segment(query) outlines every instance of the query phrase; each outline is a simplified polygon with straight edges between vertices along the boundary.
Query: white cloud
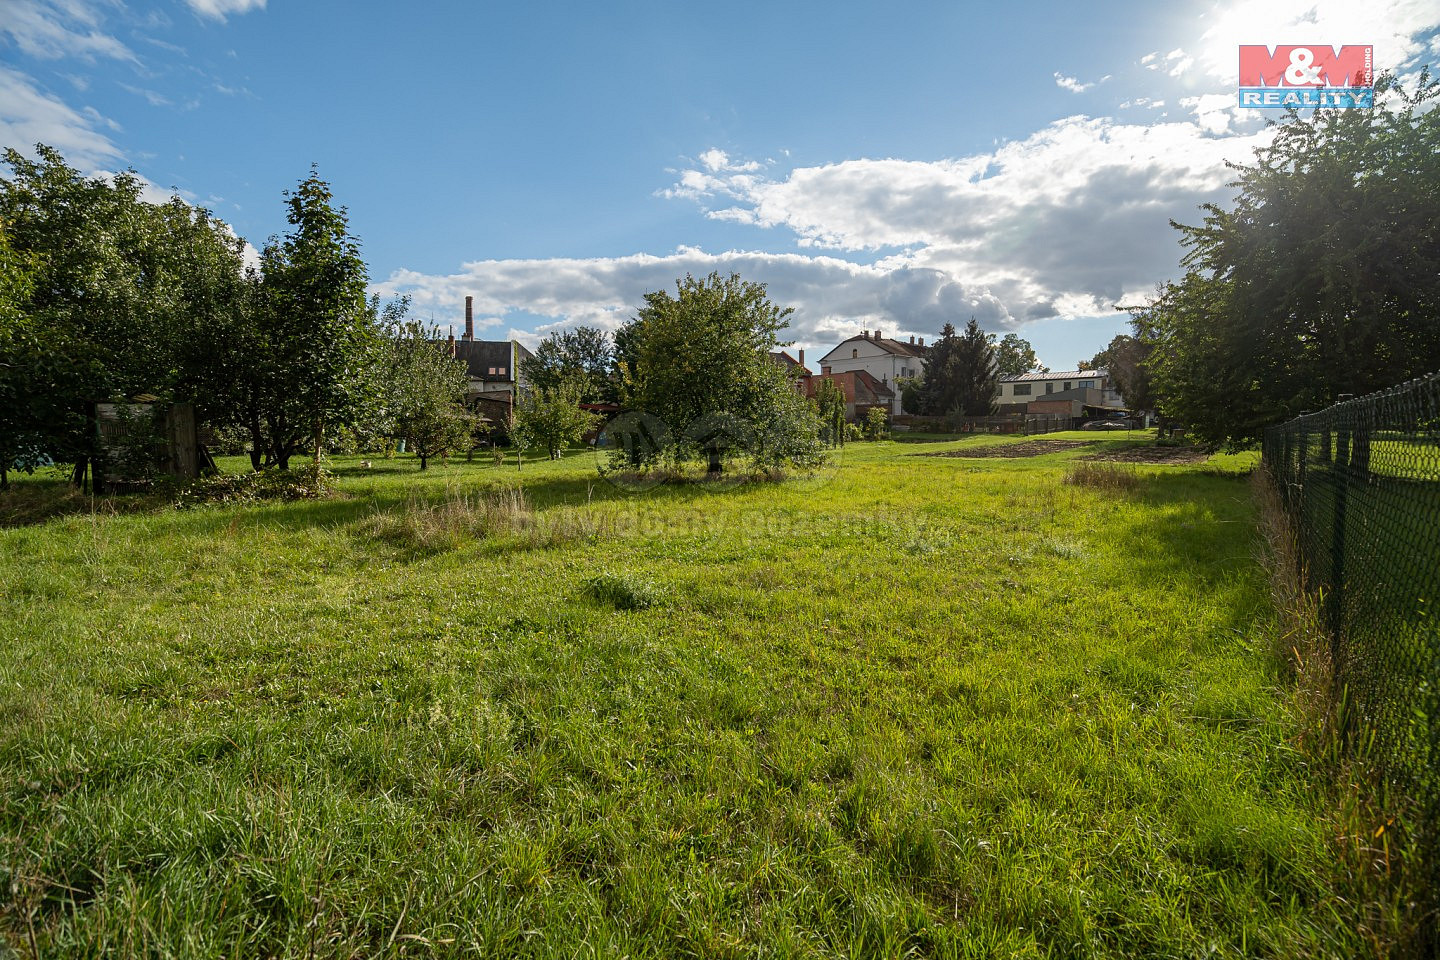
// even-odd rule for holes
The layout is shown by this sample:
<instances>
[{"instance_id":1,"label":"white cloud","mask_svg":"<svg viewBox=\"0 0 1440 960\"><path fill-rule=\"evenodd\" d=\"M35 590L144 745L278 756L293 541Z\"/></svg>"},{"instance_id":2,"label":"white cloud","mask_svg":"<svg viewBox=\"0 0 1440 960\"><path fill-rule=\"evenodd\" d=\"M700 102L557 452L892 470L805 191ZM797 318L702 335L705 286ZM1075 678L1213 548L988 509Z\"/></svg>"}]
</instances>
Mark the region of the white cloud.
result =
<instances>
[{"instance_id":1,"label":"white cloud","mask_svg":"<svg viewBox=\"0 0 1440 960\"><path fill-rule=\"evenodd\" d=\"M118 86L130 93L143 98L153 107L171 106L172 100L153 90L138 87L121 81Z\"/></svg>"},{"instance_id":2,"label":"white cloud","mask_svg":"<svg viewBox=\"0 0 1440 960\"><path fill-rule=\"evenodd\" d=\"M1081 93L1109 80L1112 76L1106 75L1099 80L1086 83L1081 83L1077 78L1065 76L1056 71L1054 76L1057 86L1075 93Z\"/></svg>"},{"instance_id":3,"label":"white cloud","mask_svg":"<svg viewBox=\"0 0 1440 960\"><path fill-rule=\"evenodd\" d=\"M243 14L255 9L265 9L266 0L185 0L194 11L203 16L222 21L232 14Z\"/></svg>"},{"instance_id":4,"label":"white cloud","mask_svg":"<svg viewBox=\"0 0 1440 960\"><path fill-rule=\"evenodd\" d=\"M1199 63L1209 76L1233 86L1236 80L1239 45L1263 43L1271 45L1315 43L1374 45L1377 72L1399 68L1426 53L1428 43L1432 48L1436 38L1430 35L1440 24L1440 5L1418 0L1371 0L1362 4L1327 0L1289 5L1266 0L1240 0L1205 16L1207 27L1200 38Z\"/></svg>"},{"instance_id":5,"label":"white cloud","mask_svg":"<svg viewBox=\"0 0 1440 960\"><path fill-rule=\"evenodd\" d=\"M7 34L24 55L41 59L55 59L77 57L88 60L101 57L137 62L135 55L120 40L100 30L100 18L92 5L82 0L5 0L3 7L4 16L0 21L0 33Z\"/></svg>"},{"instance_id":6,"label":"white cloud","mask_svg":"<svg viewBox=\"0 0 1440 960\"><path fill-rule=\"evenodd\" d=\"M121 157L120 151L108 137L97 129L97 125L110 126L110 122L91 109L79 113L55 97L38 89L31 77L0 64L0 142L24 150L40 142L61 151L72 164L82 168L103 166Z\"/></svg>"}]
</instances>

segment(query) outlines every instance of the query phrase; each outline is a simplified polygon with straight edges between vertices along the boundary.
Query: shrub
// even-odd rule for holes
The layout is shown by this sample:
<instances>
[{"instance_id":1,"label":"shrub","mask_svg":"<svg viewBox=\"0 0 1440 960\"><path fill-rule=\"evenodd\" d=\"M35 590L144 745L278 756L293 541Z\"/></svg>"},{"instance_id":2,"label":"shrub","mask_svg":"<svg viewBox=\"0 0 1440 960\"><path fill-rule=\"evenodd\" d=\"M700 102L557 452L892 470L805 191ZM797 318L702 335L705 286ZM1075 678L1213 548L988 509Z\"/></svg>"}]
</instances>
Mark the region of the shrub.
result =
<instances>
[{"instance_id":1,"label":"shrub","mask_svg":"<svg viewBox=\"0 0 1440 960\"><path fill-rule=\"evenodd\" d=\"M273 468L242 474L220 474L200 479L183 489L173 504L178 510L209 503L242 504L269 501L288 501L325 499L335 495L334 475L322 465L309 462L293 471Z\"/></svg>"}]
</instances>

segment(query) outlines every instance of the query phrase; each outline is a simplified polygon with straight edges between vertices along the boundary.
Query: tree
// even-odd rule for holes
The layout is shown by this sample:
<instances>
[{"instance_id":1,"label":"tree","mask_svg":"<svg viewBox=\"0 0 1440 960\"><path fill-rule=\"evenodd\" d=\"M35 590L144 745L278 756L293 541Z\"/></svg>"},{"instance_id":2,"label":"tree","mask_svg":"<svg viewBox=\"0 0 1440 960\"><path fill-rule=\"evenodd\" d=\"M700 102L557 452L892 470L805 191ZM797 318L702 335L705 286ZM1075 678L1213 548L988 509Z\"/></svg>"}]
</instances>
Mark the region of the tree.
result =
<instances>
[{"instance_id":1,"label":"tree","mask_svg":"<svg viewBox=\"0 0 1440 960\"><path fill-rule=\"evenodd\" d=\"M93 429L85 413L94 401L148 393L168 399L193 401L205 424L225 417L228 406L216 384L234 364L223 333L231 328L240 288L243 241L207 212L176 199L160 205L141 200L142 182L130 171L106 178L84 178L52 148L38 144L35 160L9 149L4 156L12 175L0 181L0 215L14 253L35 264L18 322L5 334L7 393L21 399L0 417L0 448L38 459L77 463L75 478L82 481L95 454Z\"/></svg>"},{"instance_id":2,"label":"tree","mask_svg":"<svg viewBox=\"0 0 1440 960\"><path fill-rule=\"evenodd\" d=\"M866 436L871 440L879 440L884 438L888 420L887 413L884 407L874 406L867 410L865 425Z\"/></svg>"},{"instance_id":3,"label":"tree","mask_svg":"<svg viewBox=\"0 0 1440 960\"><path fill-rule=\"evenodd\" d=\"M725 454L747 447L755 430L785 423L792 429L816 429L793 414L796 391L787 373L769 355L780 345L776 335L787 325L791 309L778 307L767 298L765 285L713 273L701 281L689 276L677 282L675 294L659 291L645 294L645 304L615 338L621 398L626 404L664 420L676 441L666 453L683 457L689 445L703 452L712 473L720 471ZM772 439L771 449L786 446Z\"/></svg>"},{"instance_id":4,"label":"tree","mask_svg":"<svg viewBox=\"0 0 1440 960\"><path fill-rule=\"evenodd\" d=\"M532 388L522 396L516 407L512 432L516 445L522 449L532 446L544 447L552 460L558 460L565 447L579 442L601 419L598 414L581 409L582 383L563 381L556 385L540 389Z\"/></svg>"},{"instance_id":5,"label":"tree","mask_svg":"<svg viewBox=\"0 0 1440 960\"><path fill-rule=\"evenodd\" d=\"M386 334L380 409L389 420L388 431L394 437L403 438L420 459L420 470L427 469L429 458L443 456L470 443L477 415L466 409L464 401L469 380L466 365L452 356L445 345L419 322L403 318L408 302L402 299L387 306L381 316ZM377 313L378 299L368 307L373 314Z\"/></svg>"},{"instance_id":6,"label":"tree","mask_svg":"<svg viewBox=\"0 0 1440 960\"><path fill-rule=\"evenodd\" d=\"M958 334L952 325L946 324L928 356L922 398L922 406L926 414L934 416L986 416L993 412L999 377L995 364L995 349L972 317L963 334Z\"/></svg>"},{"instance_id":7,"label":"tree","mask_svg":"<svg viewBox=\"0 0 1440 960\"><path fill-rule=\"evenodd\" d=\"M1031 343L1011 332L997 342L994 334L990 334L987 338L994 348L996 361L996 368L1000 376L1015 376L1037 370L1044 373L1046 368L1039 364Z\"/></svg>"},{"instance_id":8,"label":"tree","mask_svg":"<svg viewBox=\"0 0 1440 960\"><path fill-rule=\"evenodd\" d=\"M846 399L843 392L830 377L823 377L817 385L812 399L816 410L820 425L820 440L831 447L843 446L845 441L846 415Z\"/></svg>"},{"instance_id":9,"label":"tree","mask_svg":"<svg viewBox=\"0 0 1440 960\"><path fill-rule=\"evenodd\" d=\"M531 356L522 360L522 373L530 386L539 389L553 389L565 383L578 385L581 403L599 403L612 401L614 397L612 374L614 355L610 339L604 331L581 325L573 330L551 334L542 340Z\"/></svg>"},{"instance_id":10,"label":"tree","mask_svg":"<svg viewBox=\"0 0 1440 960\"><path fill-rule=\"evenodd\" d=\"M290 232L269 242L262 253L261 296L258 311L263 337L264 386L262 404L271 459L284 470L291 455L308 443L319 457L326 429L357 419L374 399L370 391L375 381L368 373L379 339L365 301L366 269L355 240L348 232L347 210L334 206L331 188L312 170L310 176L286 194Z\"/></svg>"},{"instance_id":11,"label":"tree","mask_svg":"<svg viewBox=\"0 0 1440 960\"><path fill-rule=\"evenodd\" d=\"M1174 225L1181 231L1188 273L1137 314L1137 328L1156 344L1150 363L1161 410L1189 424L1206 441L1242 445L1258 440L1265 426L1331 403L1342 394L1362 394L1440 369L1440 188L1440 113L1433 109L1440 88L1426 72L1411 95L1383 76L1377 83L1374 110L1316 110L1308 118L1292 112L1250 165L1235 166L1237 195L1230 211L1210 204L1200 226Z\"/></svg>"},{"instance_id":12,"label":"tree","mask_svg":"<svg viewBox=\"0 0 1440 960\"><path fill-rule=\"evenodd\" d=\"M1122 397L1129 408L1135 411L1153 410L1155 406L1148 363L1155 347L1152 341L1139 336L1118 334L1095 359L1104 361L1088 369L1107 369L1114 388Z\"/></svg>"}]
</instances>

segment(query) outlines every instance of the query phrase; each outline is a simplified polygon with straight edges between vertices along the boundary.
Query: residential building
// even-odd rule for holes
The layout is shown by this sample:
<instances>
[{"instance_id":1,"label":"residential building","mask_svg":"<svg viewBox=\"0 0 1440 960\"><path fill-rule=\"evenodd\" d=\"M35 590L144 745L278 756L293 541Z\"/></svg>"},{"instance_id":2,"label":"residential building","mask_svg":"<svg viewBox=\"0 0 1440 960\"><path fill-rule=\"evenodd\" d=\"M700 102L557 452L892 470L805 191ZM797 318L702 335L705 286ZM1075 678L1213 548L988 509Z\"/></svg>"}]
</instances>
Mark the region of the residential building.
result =
<instances>
[{"instance_id":1,"label":"residential building","mask_svg":"<svg viewBox=\"0 0 1440 960\"><path fill-rule=\"evenodd\" d=\"M913 335L908 342L883 337L882 332L865 330L861 335L848 339L821 358L822 373L840 374L858 371L863 371L885 388L892 396L888 408L891 415L901 414L901 381L922 376L928 350L922 337L917 343Z\"/></svg>"},{"instance_id":2,"label":"residential building","mask_svg":"<svg viewBox=\"0 0 1440 960\"><path fill-rule=\"evenodd\" d=\"M842 373L834 373L827 367L822 367L822 374L802 377L799 382L806 397L813 397L821 381L831 380L844 396L846 403L846 416L848 420L857 421L862 420L870 408L879 406L891 411L899 398L898 393L864 370L854 370Z\"/></svg>"},{"instance_id":3,"label":"residential building","mask_svg":"<svg viewBox=\"0 0 1440 960\"><path fill-rule=\"evenodd\" d=\"M1033 372L1001 378L996 401L1000 413L1023 413L1071 417L1084 417L1086 408L1097 410L1123 410L1125 405L1106 369L1050 372Z\"/></svg>"}]
</instances>

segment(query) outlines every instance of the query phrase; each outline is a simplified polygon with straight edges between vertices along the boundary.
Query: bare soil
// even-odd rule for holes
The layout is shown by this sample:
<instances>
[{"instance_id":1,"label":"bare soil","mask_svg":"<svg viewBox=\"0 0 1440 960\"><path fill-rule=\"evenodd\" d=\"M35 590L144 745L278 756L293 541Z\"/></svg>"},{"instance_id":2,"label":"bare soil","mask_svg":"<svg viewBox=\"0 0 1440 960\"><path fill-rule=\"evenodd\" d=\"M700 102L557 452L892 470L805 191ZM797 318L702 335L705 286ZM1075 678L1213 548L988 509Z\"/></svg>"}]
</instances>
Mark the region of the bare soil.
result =
<instances>
[{"instance_id":1,"label":"bare soil","mask_svg":"<svg viewBox=\"0 0 1440 960\"><path fill-rule=\"evenodd\" d=\"M1028 458L1092 445L1093 441L1069 440L1034 440L1011 444L1002 444L962 449L953 451L922 454L916 455L923 456L970 458Z\"/></svg>"},{"instance_id":2,"label":"bare soil","mask_svg":"<svg viewBox=\"0 0 1440 960\"><path fill-rule=\"evenodd\" d=\"M1209 452L1197 447L1174 447L1141 446L1097 453L1081 458L1085 460L1142 464L1156 464L1183 465L1201 463L1211 457Z\"/></svg>"}]
</instances>

